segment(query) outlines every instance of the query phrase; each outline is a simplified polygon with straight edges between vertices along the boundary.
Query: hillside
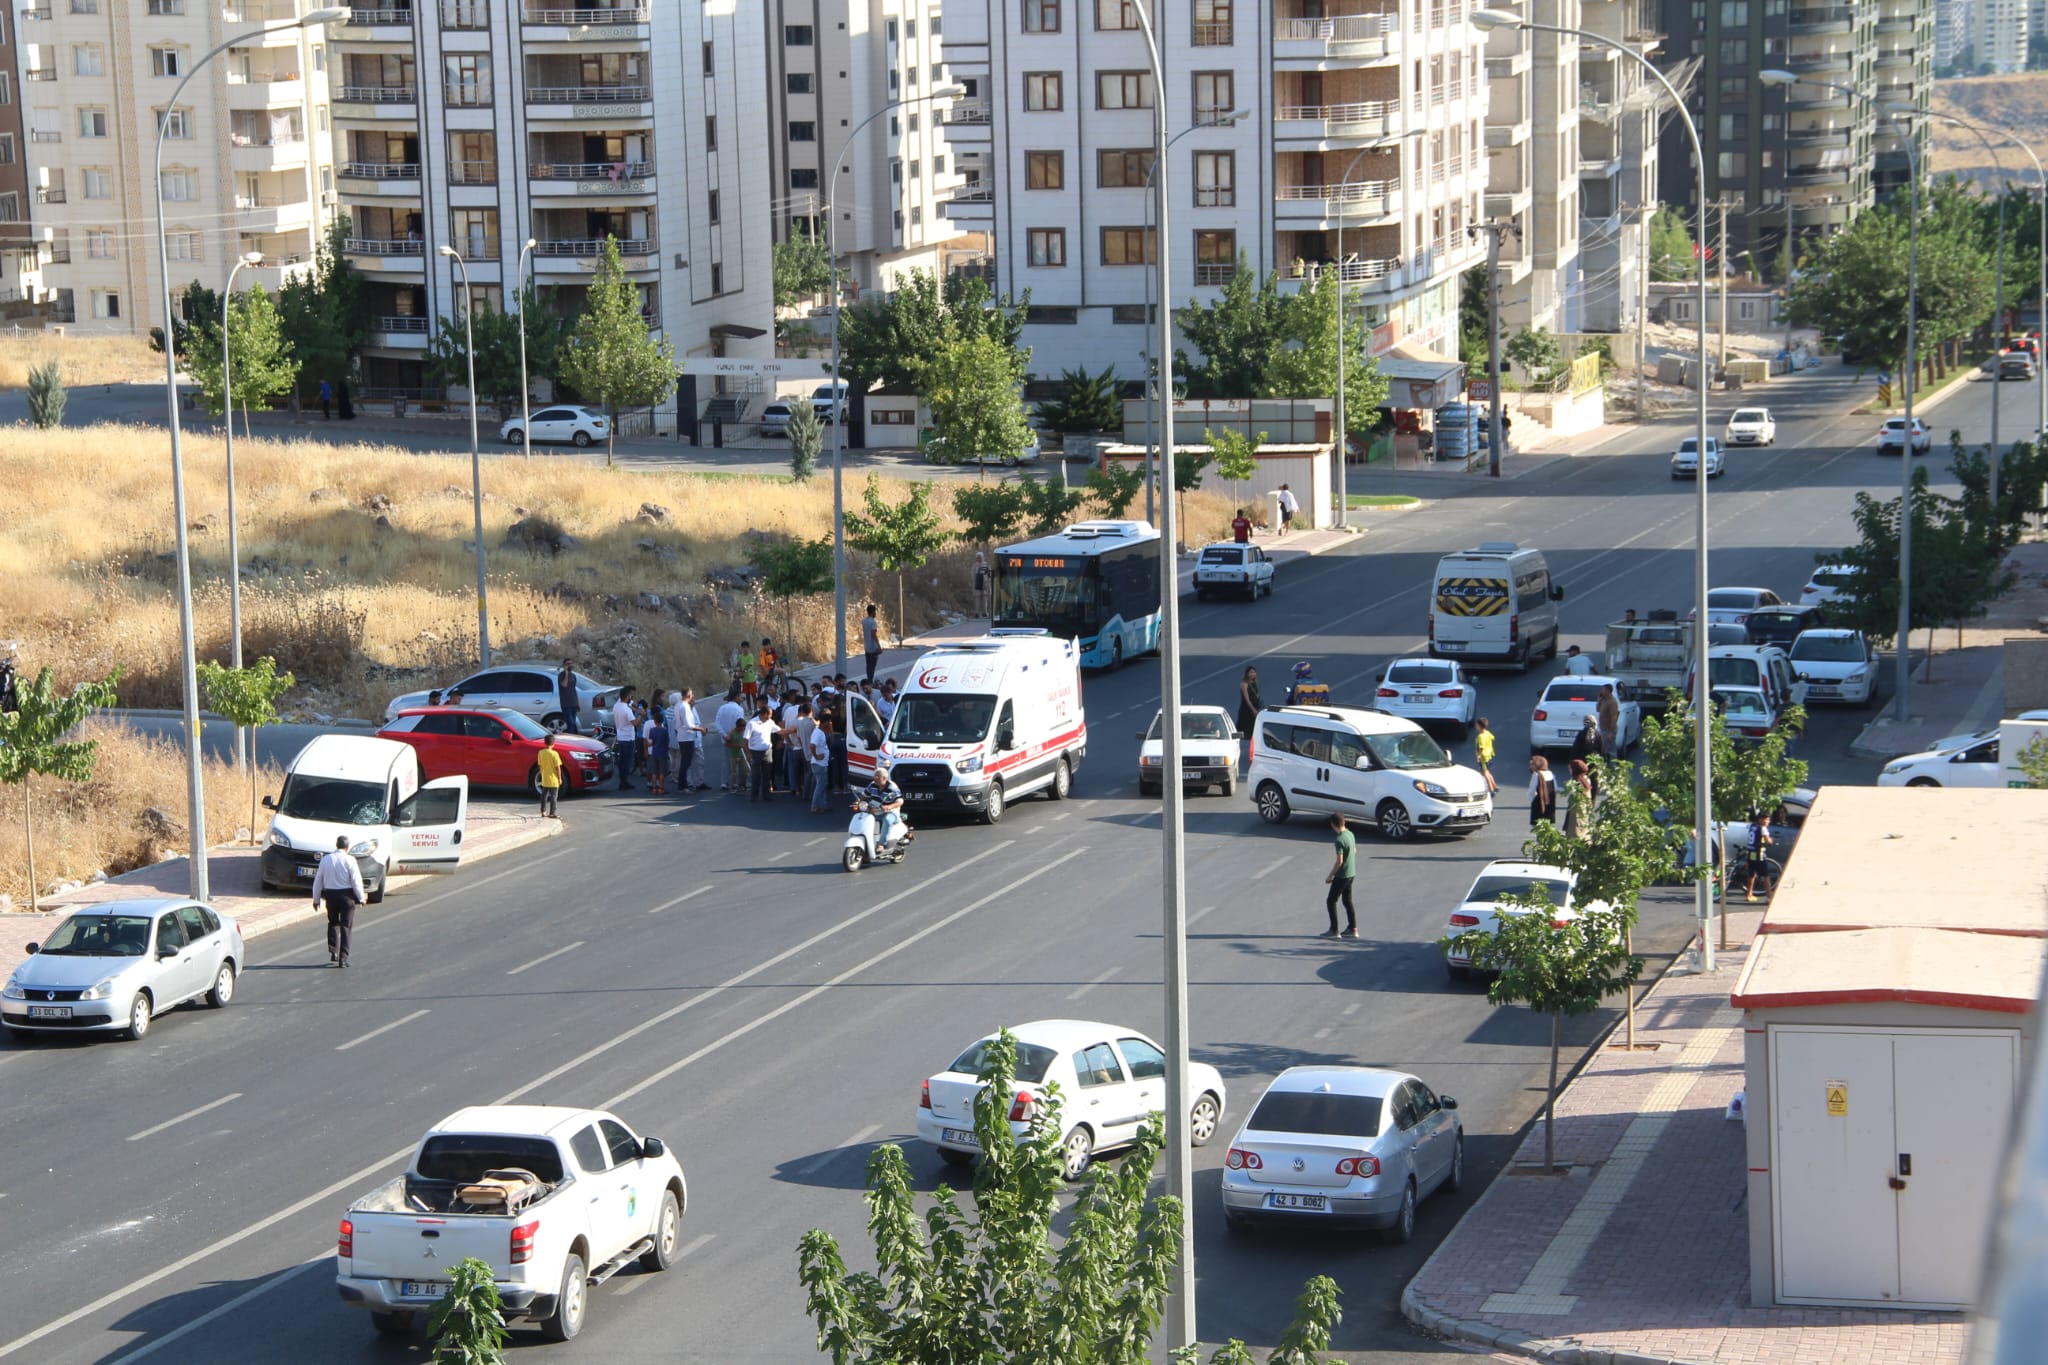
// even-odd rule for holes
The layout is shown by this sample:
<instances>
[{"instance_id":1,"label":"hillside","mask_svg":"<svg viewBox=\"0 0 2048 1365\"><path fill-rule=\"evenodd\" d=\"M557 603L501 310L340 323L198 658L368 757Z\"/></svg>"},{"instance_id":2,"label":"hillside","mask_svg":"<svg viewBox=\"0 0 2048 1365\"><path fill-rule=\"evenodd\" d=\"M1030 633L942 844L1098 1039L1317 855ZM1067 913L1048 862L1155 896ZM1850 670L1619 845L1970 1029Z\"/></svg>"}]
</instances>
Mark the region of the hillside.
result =
<instances>
[{"instance_id":1,"label":"hillside","mask_svg":"<svg viewBox=\"0 0 2048 1365\"><path fill-rule=\"evenodd\" d=\"M1946 79L1934 83L1931 105L1933 113L1963 118L2013 135L2038 148L2048 143L2048 71L2033 71L2013 75ZM1950 173L1986 180L1994 175L1993 163L1975 132L1936 121L1929 167L1936 174ZM2018 149L1993 139L2007 174L2031 182L2032 166Z\"/></svg>"}]
</instances>

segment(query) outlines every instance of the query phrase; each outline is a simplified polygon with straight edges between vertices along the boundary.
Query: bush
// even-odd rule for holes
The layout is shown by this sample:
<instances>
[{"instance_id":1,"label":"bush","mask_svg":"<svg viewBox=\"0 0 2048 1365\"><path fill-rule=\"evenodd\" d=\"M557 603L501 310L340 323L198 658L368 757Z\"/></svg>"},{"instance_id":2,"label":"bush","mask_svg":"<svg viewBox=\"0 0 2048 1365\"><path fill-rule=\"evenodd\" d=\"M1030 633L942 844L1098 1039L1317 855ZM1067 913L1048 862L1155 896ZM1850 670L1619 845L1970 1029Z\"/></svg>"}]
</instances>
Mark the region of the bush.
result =
<instances>
[{"instance_id":1,"label":"bush","mask_svg":"<svg viewBox=\"0 0 2048 1365\"><path fill-rule=\"evenodd\" d=\"M27 402L32 423L36 428L45 430L61 426L66 405L67 392L63 379L61 363L53 358L38 364L29 371L27 377Z\"/></svg>"}]
</instances>

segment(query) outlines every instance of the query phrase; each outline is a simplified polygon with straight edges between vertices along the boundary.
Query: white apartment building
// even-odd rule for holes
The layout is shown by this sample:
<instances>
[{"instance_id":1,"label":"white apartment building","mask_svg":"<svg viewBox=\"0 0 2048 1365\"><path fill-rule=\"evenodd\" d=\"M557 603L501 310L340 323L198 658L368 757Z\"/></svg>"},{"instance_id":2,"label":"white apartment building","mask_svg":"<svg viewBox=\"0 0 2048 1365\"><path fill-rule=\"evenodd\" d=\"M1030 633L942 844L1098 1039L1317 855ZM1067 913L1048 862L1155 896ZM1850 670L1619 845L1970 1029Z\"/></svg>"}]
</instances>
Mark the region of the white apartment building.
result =
<instances>
[{"instance_id":1,"label":"white apartment building","mask_svg":"<svg viewBox=\"0 0 2048 1365\"><path fill-rule=\"evenodd\" d=\"M1601 44L1580 44L1579 164L1577 170L1579 212L1579 272L1575 331L1600 332L1633 330L1645 301L1648 224L1659 202L1657 144L1659 111L1668 103L1661 85L1636 62ZM1580 27L1620 42L1652 59L1661 39L1654 17L1654 0L1585 0L1580 7Z\"/></svg>"},{"instance_id":2,"label":"white apartment building","mask_svg":"<svg viewBox=\"0 0 2048 1365\"><path fill-rule=\"evenodd\" d=\"M534 240L527 267L538 287L567 315L578 312L605 237L616 237L648 318L683 357L767 354L772 310L769 148L759 78L768 61L765 18L757 0L705 0L691 4L609 3L568 8L559 0L383 0L384 8L360 8L334 35L332 119L341 207L351 220L347 257L366 277L374 333L361 361L364 397L433 396L420 356L440 318L460 325L459 271L440 249L451 245L464 258L475 306L511 311L524 242ZM711 396L686 378L681 393L686 428Z\"/></svg>"},{"instance_id":3,"label":"white apartment building","mask_svg":"<svg viewBox=\"0 0 2048 1365\"><path fill-rule=\"evenodd\" d=\"M1936 70L1945 70L1955 63L1960 53L1971 45L1973 38L1975 0L1935 0L1934 15L1934 66ZM2032 16L2037 31L2042 18L2041 6L2035 5Z\"/></svg>"},{"instance_id":4,"label":"white apartment building","mask_svg":"<svg viewBox=\"0 0 2048 1365\"><path fill-rule=\"evenodd\" d=\"M831 236L850 295L866 289L893 290L897 275L912 269L943 275L952 265L978 260L984 250L980 237L945 216L939 207L962 180L945 136L949 102L927 98L948 84L943 62L940 0L776 0L770 27L767 102L776 238L807 229L823 230L831 164L846 150ZM850 150L846 140L866 116L900 100L905 106L870 123ZM988 116L985 102L976 110L954 110L954 117Z\"/></svg>"},{"instance_id":5,"label":"white apartment building","mask_svg":"<svg viewBox=\"0 0 2048 1365\"><path fill-rule=\"evenodd\" d=\"M1579 40L1546 33L1498 28L1485 36L1484 62L1489 89L1485 128L1488 167L1485 209L1487 220L1507 225L1500 249L1501 330L1504 336L1525 327L1548 331L1577 331L1579 258L1581 77ZM1563 27L1579 27L1579 0L1535 0L1531 20Z\"/></svg>"},{"instance_id":6,"label":"white apartment building","mask_svg":"<svg viewBox=\"0 0 2048 1365\"><path fill-rule=\"evenodd\" d=\"M41 287L51 297L50 319L92 331L144 333L162 323L155 188L151 183L159 121L167 114L162 183L173 295L194 279L219 289L239 254L261 250L265 265L243 270L237 282L274 288L310 260L325 221L320 196L331 166L325 119L331 40L317 31L261 32L261 24L298 15L285 0L51 0L38 8L19 11L18 70L27 126L26 164ZM246 34L194 79L175 108L167 108L172 93L197 57L238 34Z\"/></svg>"},{"instance_id":7,"label":"white apartment building","mask_svg":"<svg viewBox=\"0 0 2048 1365\"><path fill-rule=\"evenodd\" d=\"M1400 342L1457 353L1458 274L1486 256L1468 228L1480 220L1487 170L1482 133L1487 98L1481 39L1464 0L1273 0L1153 0L1166 82L1170 160L1171 303L1209 302L1239 268L1290 276L1339 260L1379 353ZM1147 178L1153 160L1153 80L1132 0L945 0L944 64L990 121L947 124L957 163L969 180L947 206L955 222L990 233L997 289L1032 295L1026 334L1035 373L1111 365L1125 379L1146 374L1154 330L1145 327L1157 245Z\"/></svg>"},{"instance_id":8,"label":"white apartment building","mask_svg":"<svg viewBox=\"0 0 2048 1365\"><path fill-rule=\"evenodd\" d=\"M2034 6L2030 0L1977 0L1974 38L1975 58L1980 67L1988 65L1995 75L2025 70Z\"/></svg>"}]
</instances>

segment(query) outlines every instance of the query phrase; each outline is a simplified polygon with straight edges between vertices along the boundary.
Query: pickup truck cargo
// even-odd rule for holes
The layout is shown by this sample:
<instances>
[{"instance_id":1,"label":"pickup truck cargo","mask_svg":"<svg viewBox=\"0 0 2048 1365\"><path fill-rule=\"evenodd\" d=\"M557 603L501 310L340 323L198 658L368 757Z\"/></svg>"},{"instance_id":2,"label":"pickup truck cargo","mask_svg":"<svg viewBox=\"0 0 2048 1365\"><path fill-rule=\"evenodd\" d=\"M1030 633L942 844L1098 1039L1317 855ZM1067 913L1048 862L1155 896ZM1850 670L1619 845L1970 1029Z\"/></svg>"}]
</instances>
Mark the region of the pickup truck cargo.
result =
<instances>
[{"instance_id":1,"label":"pickup truck cargo","mask_svg":"<svg viewBox=\"0 0 2048 1365\"><path fill-rule=\"evenodd\" d=\"M581 1331L589 1292L636 1258L644 1271L664 1271L674 1262L688 1193L680 1166L658 1138L637 1138L615 1115L565 1107L509 1105L463 1108L425 1133L407 1172L354 1203L339 1225L337 1287L344 1304L367 1309L380 1332L406 1333L415 1314L430 1311L446 1291L452 1267L470 1257L489 1264L507 1320L535 1321L550 1340L567 1340Z\"/></svg>"},{"instance_id":2,"label":"pickup truck cargo","mask_svg":"<svg viewBox=\"0 0 2048 1365\"><path fill-rule=\"evenodd\" d=\"M1647 709L1664 709L1669 689L1684 689L1695 649L1695 623L1678 620L1676 611L1652 611L1648 620L1612 623L1608 626L1604 662L1606 674L1617 680L1620 698L1636 701Z\"/></svg>"}]
</instances>

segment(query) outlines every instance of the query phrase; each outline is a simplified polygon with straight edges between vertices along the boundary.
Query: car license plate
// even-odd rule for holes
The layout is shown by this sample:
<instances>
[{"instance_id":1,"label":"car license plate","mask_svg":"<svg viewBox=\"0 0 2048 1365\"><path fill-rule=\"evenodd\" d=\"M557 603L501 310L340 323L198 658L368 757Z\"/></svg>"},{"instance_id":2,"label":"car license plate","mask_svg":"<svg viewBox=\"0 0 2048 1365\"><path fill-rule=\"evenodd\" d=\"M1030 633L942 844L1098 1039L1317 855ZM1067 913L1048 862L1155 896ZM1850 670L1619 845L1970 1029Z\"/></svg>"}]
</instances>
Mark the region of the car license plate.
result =
<instances>
[{"instance_id":1,"label":"car license plate","mask_svg":"<svg viewBox=\"0 0 2048 1365\"><path fill-rule=\"evenodd\" d=\"M444 1297L449 1286L446 1282L422 1282L409 1280L400 1282L400 1297L411 1299L438 1299Z\"/></svg>"},{"instance_id":2,"label":"car license plate","mask_svg":"<svg viewBox=\"0 0 2048 1365\"><path fill-rule=\"evenodd\" d=\"M28 1012L31 1018L69 1019L73 1012L69 1006L30 1006Z\"/></svg>"},{"instance_id":3,"label":"car license plate","mask_svg":"<svg viewBox=\"0 0 2048 1365\"><path fill-rule=\"evenodd\" d=\"M1321 1195L1274 1193L1269 1195L1269 1207L1279 1209L1291 1209L1313 1211L1326 1211L1326 1197Z\"/></svg>"},{"instance_id":4,"label":"car license plate","mask_svg":"<svg viewBox=\"0 0 2048 1365\"><path fill-rule=\"evenodd\" d=\"M1200 770L1190 769L1183 771L1183 780L1189 782L1195 782L1204 780L1204 775Z\"/></svg>"},{"instance_id":5,"label":"car license plate","mask_svg":"<svg viewBox=\"0 0 2048 1365\"><path fill-rule=\"evenodd\" d=\"M296 878L306 880L312 879L316 870L314 867L304 866L296 867L294 874Z\"/></svg>"},{"instance_id":6,"label":"car license plate","mask_svg":"<svg viewBox=\"0 0 2048 1365\"><path fill-rule=\"evenodd\" d=\"M908 801L929 801L936 798L937 793L925 791L913 791L904 793Z\"/></svg>"},{"instance_id":7,"label":"car license plate","mask_svg":"<svg viewBox=\"0 0 2048 1365\"><path fill-rule=\"evenodd\" d=\"M1464 647L1463 643L1453 642L1444 642L1438 644L1436 647L1439 651L1448 653L1461 652Z\"/></svg>"},{"instance_id":8,"label":"car license plate","mask_svg":"<svg viewBox=\"0 0 2048 1365\"><path fill-rule=\"evenodd\" d=\"M1808 695L1813 696L1836 696L1839 689L1833 685L1827 685L1809 684Z\"/></svg>"},{"instance_id":9,"label":"car license plate","mask_svg":"<svg viewBox=\"0 0 2048 1365\"><path fill-rule=\"evenodd\" d=\"M978 1139L972 1131L962 1130L954 1128L942 1128L942 1140L946 1142L971 1146L978 1146Z\"/></svg>"},{"instance_id":10,"label":"car license plate","mask_svg":"<svg viewBox=\"0 0 2048 1365\"><path fill-rule=\"evenodd\" d=\"M1576 738L1580 730L1576 728L1559 728L1556 732L1559 739L1568 742Z\"/></svg>"}]
</instances>

